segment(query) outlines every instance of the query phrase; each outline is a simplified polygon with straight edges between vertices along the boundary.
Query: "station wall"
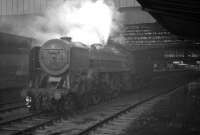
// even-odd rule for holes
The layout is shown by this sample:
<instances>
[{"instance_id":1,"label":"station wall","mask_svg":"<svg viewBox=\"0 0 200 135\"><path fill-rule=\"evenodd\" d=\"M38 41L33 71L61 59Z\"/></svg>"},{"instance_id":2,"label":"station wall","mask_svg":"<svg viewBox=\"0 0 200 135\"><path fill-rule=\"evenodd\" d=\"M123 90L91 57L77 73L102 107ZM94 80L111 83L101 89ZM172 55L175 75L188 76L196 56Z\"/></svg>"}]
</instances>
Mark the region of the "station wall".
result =
<instances>
[{"instance_id":1,"label":"station wall","mask_svg":"<svg viewBox=\"0 0 200 135\"><path fill-rule=\"evenodd\" d=\"M122 13L124 17L124 22L122 23L127 24L134 24L149 23L153 23L157 21L147 12L142 10L141 7L135 7L133 8L120 8L120 10Z\"/></svg>"},{"instance_id":2,"label":"station wall","mask_svg":"<svg viewBox=\"0 0 200 135\"><path fill-rule=\"evenodd\" d=\"M0 15L19 15L30 14L42 12L46 7L48 3L49 0L0 0Z\"/></svg>"},{"instance_id":3,"label":"station wall","mask_svg":"<svg viewBox=\"0 0 200 135\"><path fill-rule=\"evenodd\" d=\"M46 9L52 1L56 1L54 0L0 0L0 15L15 15L32 14L39 13ZM140 4L135 0L113 0L117 8L132 7L140 7ZM60 1L67 1L65 0L55 0L59 2Z\"/></svg>"},{"instance_id":4,"label":"station wall","mask_svg":"<svg viewBox=\"0 0 200 135\"><path fill-rule=\"evenodd\" d=\"M130 7L141 7L141 5L136 1L138 0L113 0L117 8L121 8Z\"/></svg>"}]
</instances>

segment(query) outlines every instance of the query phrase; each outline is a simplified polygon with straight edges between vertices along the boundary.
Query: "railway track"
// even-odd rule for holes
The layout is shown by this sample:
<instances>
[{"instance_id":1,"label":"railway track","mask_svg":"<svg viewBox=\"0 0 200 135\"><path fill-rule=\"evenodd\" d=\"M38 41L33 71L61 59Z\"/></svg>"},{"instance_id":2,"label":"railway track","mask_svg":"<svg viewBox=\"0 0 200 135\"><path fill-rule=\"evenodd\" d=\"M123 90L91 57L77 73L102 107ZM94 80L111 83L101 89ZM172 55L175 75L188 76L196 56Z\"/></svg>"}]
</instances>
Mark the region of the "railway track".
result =
<instances>
[{"instance_id":1,"label":"railway track","mask_svg":"<svg viewBox=\"0 0 200 135\"><path fill-rule=\"evenodd\" d=\"M41 112L37 113L30 113L23 116L17 117L13 119L9 119L2 121L0 121L0 134L5 135L17 135L26 134L31 131L44 125L47 125L51 123L55 120L58 120L58 117L54 116L53 115Z\"/></svg>"},{"instance_id":2,"label":"railway track","mask_svg":"<svg viewBox=\"0 0 200 135\"><path fill-rule=\"evenodd\" d=\"M115 104L110 105L110 107L108 104L107 108L97 110L92 112L85 115L84 114L78 117L66 120L62 120L57 123L56 124L55 122L53 126L46 127L45 129L40 129L35 131L34 134L39 135L47 134L50 135L58 135L62 134L73 135L78 135L99 134L99 135L106 134L118 134L124 131L131 122L139 117L143 112L147 112L147 110L152 108L153 105L163 98L171 94L175 91L179 89L177 88L176 88L161 94L156 95L152 95L147 98L148 97L145 98L140 96L138 97L139 101L131 103L130 101L119 102Z\"/></svg>"},{"instance_id":3,"label":"railway track","mask_svg":"<svg viewBox=\"0 0 200 135\"><path fill-rule=\"evenodd\" d=\"M12 102L8 103L4 104L5 105L0 106L0 122L4 121L9 118L9 119L14 118L19 115L21 114L25 114L28 113L28 109L25 104L25 103L21 101L22 102L10 103Z\"/></svg>"},{"instance_id":4,"label":"railway track","mask_svg":"<svg viewBox=\"0 0 200 135\"><path fill-rule=\"evenodd\" d=\"M17 103L22 102L20 100L16 100L14 101L6 102L2 102L0 103L0 107L8 105Z\"/></svg>"},{"instance_id":5,"label":"railway track","mask_svg":"<svg viewBox=\"0 0 200 135\"><path fill-rule=\"evenodd\" d=\"M117 132L122 131L123 127L140 115L142 111L146 112L146 108L151 108L152 105L165 95L172 91L176 88L180 87L180 83L179 86L177 85L172 89L166 93L165 89L162 94L158 94L156 95L150 91L141 93L136 93L132 96L121 99L117 99L107 103L107 102L97 106L89 108L89 110L81 112L76 116L66 119L62 119L58 116L54 115L48 115L44 113L33 114L29 113L22 117L17 118L4 121L0 121L0 134L7 135L28 134L45 135L43 134L53 135L66 134L70 135L74 135L93 134L105 134L103 133L113 134ZM52 126L46 126L50 124ZM143 93L147 93L146 95ZM147 104L145 108L145 104ZM45 127L41 128L38 127Z\"/></svg>"},{"instance_id":6,"label":"railway track","mask_svg":"<svg viewBox=\"0 0 200 135\"><path fill-rule=\"evenodd\" d=\"M136 117L140 115L142 113L151 108L155 103L159 101L165 96L170 94L175 91L171 91L163 95L163 94L155 96L153 96L147 99L130 106L118 112L113 114L114 115L109 116L101 121L85 129L77 134L78 135L99 134L97 135L108 134L116 134L123 133L128 126L132 121L136 119Z\"/></svg>"},{"instance_id":7,"label":"railway track","mask_svg":"<svg viewBox=\"0 0 200 135\"><path fill-rule=\"evenodd\" d=\"M18 102L16 103L11 103L2 105L2 107L0 109L0 114L3 113L12 111L18 109L27 107L26 106L24 102Z\"/></svg>"}]
</instances>

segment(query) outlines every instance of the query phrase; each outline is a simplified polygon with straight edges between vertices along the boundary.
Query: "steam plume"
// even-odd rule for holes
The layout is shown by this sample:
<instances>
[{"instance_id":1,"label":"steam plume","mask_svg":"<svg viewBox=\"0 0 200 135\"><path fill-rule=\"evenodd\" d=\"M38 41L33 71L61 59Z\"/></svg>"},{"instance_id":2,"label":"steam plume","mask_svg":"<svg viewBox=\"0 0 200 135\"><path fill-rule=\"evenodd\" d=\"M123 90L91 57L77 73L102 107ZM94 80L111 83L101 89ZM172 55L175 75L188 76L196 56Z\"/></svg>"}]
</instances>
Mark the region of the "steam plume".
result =
<instances>
[{"instance_id":1,"label":"steam plume","mask_svg":"<svg viewBox=\"0 0 200 135\"><path fill-rule=\"evenodd\" d=\"M111 0L105 0L107 1L101 0L67 0L65 1L52 3L50 7L45 11L43 15L38 16L31 20L29 24L26 24L27 28L20 29L18 33L22 35L29 36L34 38L38 40L42 43L50 39L55 38L59 38L63 36L67 36L72 37L72 41L79 42L89 45L96 43L106 44L108 40L109 36L110 36L115 32L119 30L119 26L121 19L120 13L117 10Z\"/></svg>"}]
</instances>

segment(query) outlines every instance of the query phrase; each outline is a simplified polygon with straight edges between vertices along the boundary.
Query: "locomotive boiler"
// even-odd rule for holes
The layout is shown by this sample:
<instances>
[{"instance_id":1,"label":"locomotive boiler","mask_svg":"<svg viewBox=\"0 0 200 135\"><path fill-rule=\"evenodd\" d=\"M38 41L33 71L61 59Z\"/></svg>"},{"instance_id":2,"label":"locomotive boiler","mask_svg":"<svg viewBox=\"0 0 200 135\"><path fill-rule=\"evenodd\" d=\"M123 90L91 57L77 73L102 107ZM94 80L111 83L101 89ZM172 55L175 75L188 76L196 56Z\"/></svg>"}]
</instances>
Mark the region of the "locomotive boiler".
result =
<instances>
[{"instance_id":1,"label":"locomotive boiler","mask_svg":"<svg viewBox=\"0 0 200 135\"><path fill-rule=\"evenodd\" d=\"M122 92L131 90L131 78L129 61L128 56L114 48L108 47L102 47L101 45L97 44L92 45L90 48L85 45L81 43L75 42L71 42L69 38L63 38L61 39L53 39L46 42L41 47L33 48L31 53L32 73L28 88L24 89L23 94L26 98L27 103L30 105L32 110L52 110L64 112L73 112L78 109L82 109L94 104L113 98L117 96Z\"/></svg>"}]
</instances>

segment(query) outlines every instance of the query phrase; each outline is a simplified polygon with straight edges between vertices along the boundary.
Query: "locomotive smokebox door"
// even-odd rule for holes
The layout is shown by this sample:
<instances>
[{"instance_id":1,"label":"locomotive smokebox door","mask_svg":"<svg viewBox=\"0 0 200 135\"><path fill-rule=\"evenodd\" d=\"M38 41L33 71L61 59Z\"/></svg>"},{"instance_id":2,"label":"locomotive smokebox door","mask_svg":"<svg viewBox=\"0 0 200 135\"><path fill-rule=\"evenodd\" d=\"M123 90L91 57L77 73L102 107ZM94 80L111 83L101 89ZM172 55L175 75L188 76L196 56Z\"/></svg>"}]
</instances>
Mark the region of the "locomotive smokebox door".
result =
<instances>
[{"instance_id":1,"label":"locomotive smokebox door","mask_svg":"<svg viewBox=\"0 0 200 135\"><path fill-rule=\"evenodd\" d=\"M40 50L39 57L40 64L44 71L48 73L53 76L57 76L62 74L66 72L69 67L70 61L70 50L71 46L70 43L68 44L67 45L65 41L58 39L53 39L48 41L42 46Z\"/></svg>"}]
</instances>

